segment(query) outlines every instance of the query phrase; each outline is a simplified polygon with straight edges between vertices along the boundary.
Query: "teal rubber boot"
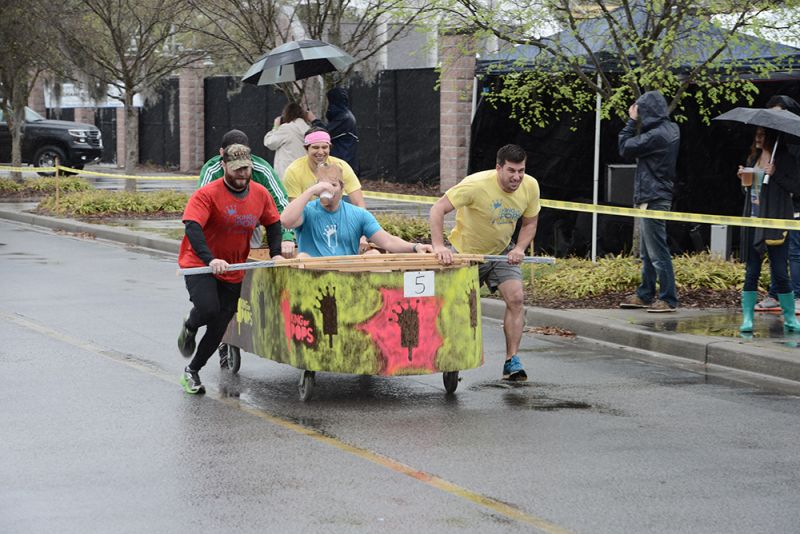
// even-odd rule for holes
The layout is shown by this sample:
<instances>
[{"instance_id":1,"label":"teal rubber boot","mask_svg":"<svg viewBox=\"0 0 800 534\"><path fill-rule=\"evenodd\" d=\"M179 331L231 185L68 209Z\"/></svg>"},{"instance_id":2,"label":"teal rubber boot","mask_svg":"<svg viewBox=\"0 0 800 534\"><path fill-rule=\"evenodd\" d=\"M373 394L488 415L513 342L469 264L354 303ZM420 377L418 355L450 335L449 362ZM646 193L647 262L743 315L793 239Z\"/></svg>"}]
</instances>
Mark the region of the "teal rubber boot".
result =
<instances>
[{"instance_id":1,"label":"teal rubber boot","mask_svg":"<svg viewBox=\"0 0 800 534\"><path fill-rule=\"evenodd\" d=\"M794 293L792 292L783 294L779 294L778 299L781 306L784 318L784 328L794 332L800 332L800 324L797 320L795 314L795 306Z\"/></svg>"},{"instance_id":2,"label":"teal rubber boot","mask_svg":"<svg viewBox=\"0 0 800 534\"><path fill-rule=\"evenodd\" d=\"M743 319L738 331L743 332L753 332L754 309L759 294L755 291L743 291L741 297L741 302Z\"/></svg>"}]
</instances>

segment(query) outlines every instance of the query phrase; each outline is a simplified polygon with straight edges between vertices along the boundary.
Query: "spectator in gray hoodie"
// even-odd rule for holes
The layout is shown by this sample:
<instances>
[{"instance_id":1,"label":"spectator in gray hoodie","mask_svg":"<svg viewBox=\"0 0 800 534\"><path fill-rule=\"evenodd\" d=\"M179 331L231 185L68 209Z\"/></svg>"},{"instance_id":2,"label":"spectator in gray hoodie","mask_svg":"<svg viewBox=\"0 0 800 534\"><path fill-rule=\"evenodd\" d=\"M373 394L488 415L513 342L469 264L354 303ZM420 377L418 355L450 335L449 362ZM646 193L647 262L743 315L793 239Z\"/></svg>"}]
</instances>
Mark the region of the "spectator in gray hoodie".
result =
<instances>
[{"instance_id":1,"label":"spectator in gray hoodie","mask_svg":"<svg viewBox=\"0 0 800 534\"><path fill-rule=\"evenodd\" d=\"M667 102L659 91L649 91L640 96L629 109L629 120L618 136L619 152L623 158L636 158L637 164L635 175L633 203L636 207L651 211L671 211L673 190L680 139L680 133L677 124L670 120ZM642 281L635 294L630 295L619 305L623 308L647 308L649 312L674 312L678 305L673 266L669 247L665 220L643 217L640 222L640 247L642 263ZM656 293L656 280L660 288Z\"/></svg>"}]
</instances>

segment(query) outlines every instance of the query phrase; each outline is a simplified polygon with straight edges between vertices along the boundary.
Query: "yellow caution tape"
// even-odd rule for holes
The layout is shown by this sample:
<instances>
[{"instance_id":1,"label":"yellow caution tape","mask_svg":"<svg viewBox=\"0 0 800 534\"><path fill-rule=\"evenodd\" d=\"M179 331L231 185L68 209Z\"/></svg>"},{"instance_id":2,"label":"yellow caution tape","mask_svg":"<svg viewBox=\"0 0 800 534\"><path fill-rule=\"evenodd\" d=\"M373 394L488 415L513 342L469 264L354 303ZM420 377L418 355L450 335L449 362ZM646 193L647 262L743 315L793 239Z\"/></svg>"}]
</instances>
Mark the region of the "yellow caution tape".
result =
<instances>
[{"instance_id":1,"label":"yellow caution tape","mask_svg":"<svg viewBox=\"0 0 800 534\"><path fill-rule=\"evenodd\" d=\"M367 198L371 198L389 200L394 200L402 202L433 204L440 198L438 197L422 196L377 192L363 191L364 197Z\"/></svg>"},{"instance_id":2,"label":"yellow caution tape","mask_svg":"<svg viewBox=\"0 0 800 534\"><path fill-rule=\"evenodd\" d=\"M595 213L606 215L614 215L684 222L765 228L800 230L800 220L773 219L700 214L649 210L572 202L541 199L541 206L546 208ZM371 198L429 204L435 203L439 197L408 195L364 191L364 197Z\"/></svg>"},{"instance_id":3,"label":"yellow caution tape","mask_svg":"<svg viewBox=\"0 0 800 534\"><path fill-rule=\"evenodd\" d=\"M0 172L37 172L55 172L58 170L79 175L85 175L105 177L121 179L148 180L175 181L197 181L197 176L153 176L131 175L90 171L83 169L77 169L60 165L55 167L14 167L0 166Z\"/></svg>"},{"instance_id":4,"label":"yellow caution tape","mask_svg":"<svg viewBox=\"0 0 800 534\"><path fill-rule=\"evenodd\" d=\"M196 181L199 179L195 176L152 176L130 175L111 173L107 173L91 171L75 169L63 166L57 166L60 170L83 175L97 176L121 179L148 180L177 181L187 181L189 180Z\"/></svg>"},{"instance_id":5,"label":"yellow caution tape","mask_svg":"<svg viewBox=\"0 0 800 534\"><path fill-rule=\"evenodd\" d=\"M674 212L670 212L572 202L541 199L541 206L547 208L602 214L696 223L780 229L800 230L800 220L772 219ZM10 167L0 166L0 171L35 172L55 172L57 169L77 174L123 179L174 181L197 181L196 176L149 176L117 174L89 171L62 166L54 167ZM434 204L440 197L364 191L364 197L369 198L423 204Z\"/></svg>"},{"instance_id":6,"label":"yellow caution tape","mask_svg":"<svg viewBox=\"0 0 800 534\"><path fill-rule=\"evenodd\" d=\"M57 170L56 167L20 167L0 166L0 171L17 172L54 172Z\"/></svg>"}]
</instances>

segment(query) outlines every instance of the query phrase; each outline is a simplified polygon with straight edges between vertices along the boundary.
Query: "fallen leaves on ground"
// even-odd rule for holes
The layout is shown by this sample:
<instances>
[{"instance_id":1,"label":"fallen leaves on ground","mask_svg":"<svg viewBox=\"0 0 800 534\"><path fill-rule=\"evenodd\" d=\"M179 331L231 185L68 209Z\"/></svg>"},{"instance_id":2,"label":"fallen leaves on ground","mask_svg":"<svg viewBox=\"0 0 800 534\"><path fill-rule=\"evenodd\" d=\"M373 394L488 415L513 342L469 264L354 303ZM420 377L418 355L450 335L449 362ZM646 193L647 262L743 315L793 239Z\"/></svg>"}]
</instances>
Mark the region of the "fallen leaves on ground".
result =
<instances>
[{"instance_id":1,"label":"fallen leaves on ground","mask_svg":"<svg viewBox=\"0 0 800 534\"><path fill-rule=\"evenodd\" d=\"M96 239L96 235L88 232L72 232L61 229L57 229L54 233L61 235L68 235L84 239L92 240Z\"/></svg>"},{"instance_id":2,"label":"fallen leaves on ground","mask_svg":"<svg viewBox=\"0 0 800 534\"><path fill-rule=\"evenodd\" d=\"M550 326L543 326L539 327L525 327L523 331L527 333L545 335L549 335L572 338L576 337L576 334L569 330L561 328Z\"/></svg>"}]
</instances>

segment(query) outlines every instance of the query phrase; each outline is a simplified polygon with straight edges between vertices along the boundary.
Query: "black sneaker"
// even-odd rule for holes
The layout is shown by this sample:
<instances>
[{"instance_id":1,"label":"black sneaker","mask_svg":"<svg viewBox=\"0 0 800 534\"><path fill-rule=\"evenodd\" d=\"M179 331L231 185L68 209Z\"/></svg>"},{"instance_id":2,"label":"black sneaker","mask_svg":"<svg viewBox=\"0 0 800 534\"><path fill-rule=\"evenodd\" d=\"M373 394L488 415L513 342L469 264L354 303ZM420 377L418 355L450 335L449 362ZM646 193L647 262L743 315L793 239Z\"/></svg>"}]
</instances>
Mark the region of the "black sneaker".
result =
<instances>
[{"instance_id":1,"label":"black sneaker","mask_svg":"<svg viewBox=\"0 0 800 534\"><path fill-rule=\"evenodd\" d=\"M229 352L228 345L224 343L221 343L218 348L219 356L220 367L224 369L228 368L229 362L228 358Z\"/></svg>"},{"instance_id":2,"label":"black sneaker","mask_svg":"<svg viewBox=\"0 0 800 534\"><path fill-rule=\"evenodd\" d=\"M177 340L177 344L180 352L184 357L189 358L193 356L196 346L195 338L197 331L189 328L186 324L188 317L183 321L181 329Z\"/></svg>"},{"instance_id":3,"label":"black sneaker","mask_svg":"<svg viewBox=\"0 0 800 534\"><path fill-rule=\"evenodd\" d=\"M205 393L205 388L200 381L199 372L191 370L187 365L180 379L180 382L186 392L190 394L200 394Z\"/></svg>"}]
</instances>

